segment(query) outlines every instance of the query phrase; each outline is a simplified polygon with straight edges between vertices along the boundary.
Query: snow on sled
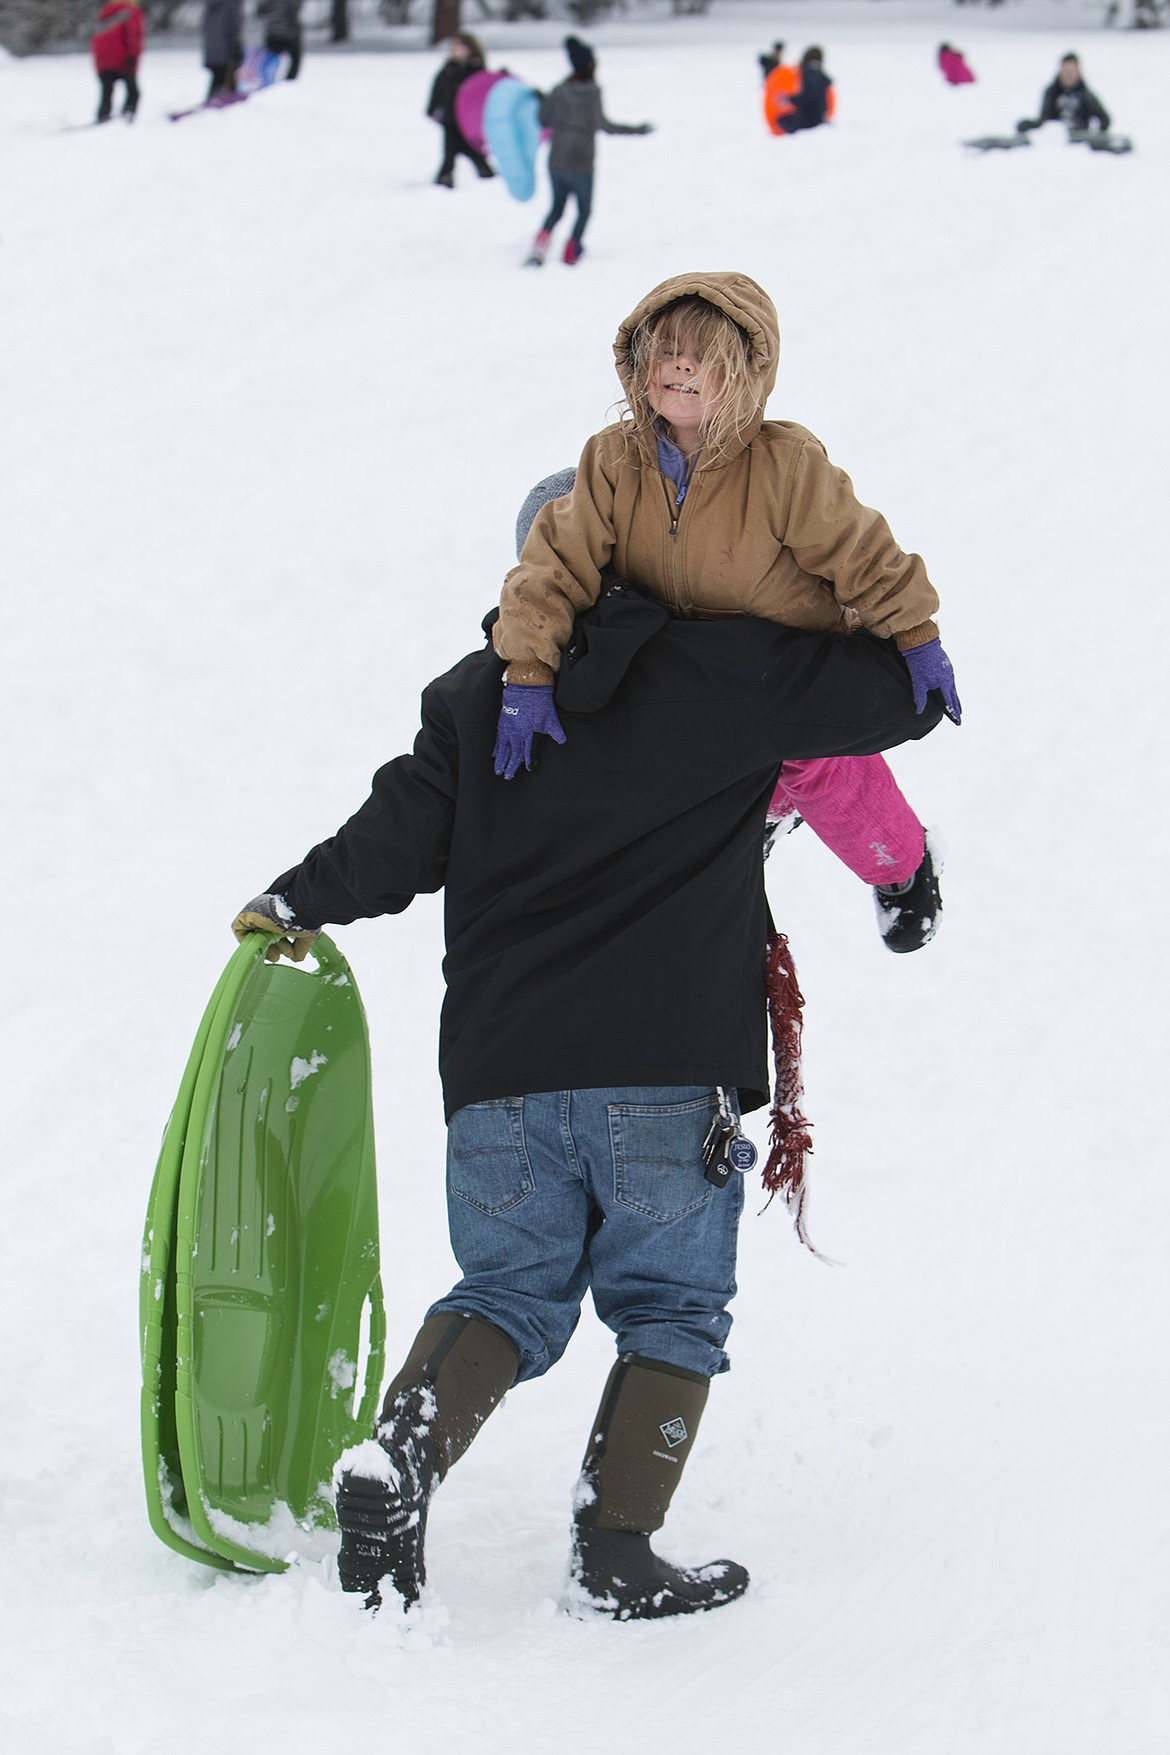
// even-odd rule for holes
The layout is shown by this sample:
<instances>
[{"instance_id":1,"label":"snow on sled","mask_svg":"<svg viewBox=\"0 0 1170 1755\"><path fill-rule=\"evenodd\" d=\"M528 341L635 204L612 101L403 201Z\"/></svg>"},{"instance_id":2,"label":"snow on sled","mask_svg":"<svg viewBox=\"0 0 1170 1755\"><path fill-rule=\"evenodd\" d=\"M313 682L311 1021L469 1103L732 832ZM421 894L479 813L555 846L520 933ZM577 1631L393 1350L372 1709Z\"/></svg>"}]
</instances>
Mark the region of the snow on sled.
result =
<instances>
[{"instance_id":1,"label":"snow on sled","mask_svg":"<svg viewBox=\"0 0 1170 1755\"><path fill-rule=\"evenodd\" d=\"M314 944L314 967L266 963L267 936L255 933L233 955L203 1017L163 1142L150 1199L142 1264L143 1460L150 1524L176 1552L211 1564L257 1571L283 1571L299 1530L333 1527L330 1476L340 1451L370 1433L379 1394L384 1349L368 1043L361 1001L346 961L324 935ZM363 1346L367 1360L360 1392L357 1375Z\"/></svg>"},{"instance_id":2,"label":"snow on sled","mask_svg":"<svg viewBox=\"0 0 1170 1755\"><path fill-rule=\"evenodd\" d=\"M487 95L483 111L483 132L489 150L510 194L520 202L529 201L535 190L535 169L541 134L539 117L540 101L536 93L519 80L509 76L495 83Z\"/></svg>"},{"instance_id":3,"label":"snow on sled","mask_svg":"<svg viewBox=\"0 0 1170 1755\"><path fill-rule=\"evenodd\" d=\"M1029 134L1016 134L997 136L991 135L965 140L961 144L969 148L985 152L995 150L1009 150L1021 147L1030 147L1032 143Z\"/></svg>"}]
</instances>

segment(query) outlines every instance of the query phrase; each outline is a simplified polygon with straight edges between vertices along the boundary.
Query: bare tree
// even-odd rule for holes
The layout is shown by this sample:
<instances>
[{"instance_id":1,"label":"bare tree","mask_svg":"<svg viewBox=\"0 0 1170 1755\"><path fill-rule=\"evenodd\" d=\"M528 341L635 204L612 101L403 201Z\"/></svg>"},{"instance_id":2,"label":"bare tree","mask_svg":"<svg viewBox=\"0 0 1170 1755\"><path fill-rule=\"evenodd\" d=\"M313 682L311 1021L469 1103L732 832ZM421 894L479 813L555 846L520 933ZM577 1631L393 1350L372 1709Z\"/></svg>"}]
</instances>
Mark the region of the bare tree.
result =
<instances>
[{"instance_id":1,"label":"bare tree","mask_svg":"<svg viewBox=\"0 0 1170 1755\"><path fill-rule=\"evenodd\" d=\"M461 28L461 0L434 0L431 33L431 44L437 44L448 39Z\"/></svg>"},{"instance_id":2,"label":"bare tree","mask_svg":"<svg viewBox=\"0 0 1170 1755\"><path fill-rule=\"evenodd\" d=\"M189 0L137 0L143 7L147 20L153 30L165 31L170 29L178 13L189 4Z\"/></svg>"},{"instance_id":3,"label":"bare tree","mask_svg":"<svg viewBox=\"0 0 1170 1755\"><path fill-rule=\"evenodd\" d=\"M1166 22L1167 10L1166 0L1133 0L1130 22L1131 28L1138 29L1157 28ZM1110 0L1105 16L1105 23L1110 26L1117 22L1122 10L1122 0Z\"/></svg>"},{"instance_id":4,"label":"bare tree","mask_svg":"<svg viewBox=\"0 0 1170 1755\"><path fill-rule=\"evenodd\" d=\"M99 8L100 0L0 0L0 44L16 55L35 54L47 48L52 42L76 35L87 34Z\"/></svg>"}]
</instances>

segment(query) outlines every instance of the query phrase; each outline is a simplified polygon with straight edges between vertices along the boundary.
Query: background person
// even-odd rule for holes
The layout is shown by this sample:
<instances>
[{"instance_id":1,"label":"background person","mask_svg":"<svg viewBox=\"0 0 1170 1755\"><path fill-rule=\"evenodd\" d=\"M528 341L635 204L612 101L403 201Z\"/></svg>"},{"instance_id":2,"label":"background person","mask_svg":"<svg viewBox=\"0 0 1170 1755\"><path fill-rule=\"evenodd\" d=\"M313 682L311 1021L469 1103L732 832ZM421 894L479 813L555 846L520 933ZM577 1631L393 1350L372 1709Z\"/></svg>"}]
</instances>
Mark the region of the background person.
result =
<instances>
[{"instance_id":1,"label":"background person","mask_svg":"<svg viewBox=\"0 0 1170 1755\"><path fill-rule=\"evenodd\" d=\"M438 186L454 189L454 170L457 157L464 156L472 162L480 179L493 177L495 172L482 153L467 140L459 127L456 111L456 96L461 85L473 74L485 70L486 58L482 45L470 32L459 31L446 43L447 59L435 77L427 104L427 114L443 129L443 159L434 180Z\"/></svg>"},{"instance_id":2,"label":"background person","mask_svg":"<svg viewBox=\"0 0 1170 1755\"><path fill-rule=\"evenodd\" d=\"M272 53L289 55L289 65L286 77L290 80L295 79L299 73L303 52L303 34L300 18L302 0L260 0L257 10L257 17L265 21L265 47Z\"/></svg>"},{"instance_id":3,"label":"background person","mask_svg":"<svg viewBox=\"0 0 1170 1755\"><path fill-rule=\"evenodd\" d=\"M210 75L210 82L205 101L236 89L236 76L243 59L242 0L206 0L203 18L203 63Z\"/></svg>"},{"instance_id":4,"label":"background person","mask_svg":"<svg viewBox=\"0 0 1170 1755\"><path fill-rule=\"evenodd\" d=\"M576 201L576 220L562 254L563 263L574 266L583 253L583 239L591 213L594 187L596 134L644 135L653 131L650 122L631 125L612 122L604 114L601 92L595 81L596 61L591 47L572 35L563 43L573 70L569 77L541 99L540 123L551 132L548 165L553 201L534 240L528 261L532 265L542 264L554 231L571 197Z\"/></svg>"},{"instance_id":5,"label":"background person","mask_svg":"<svg viewBox=\"0 0 1170 1755\"><path fill-rule=\"evenodd\" d=\"M792 97L792 109L780 118L780 132L789 134L814 128L832 120L834 99L832 79L824 72L822 48L812 45L804 52L799 65L799 85Z\"/></svg>"},{"instance_id":6,"label":"background person","mask_svg":"<svg viewBox=\"0 0 1170 1755\"><path fill-rule=\"evenodd\" d=\"M1109 132L1111 118L1103 104L1084 82L1078 57L1070 51L1061 60L1056 77L1043 93L1039 116L1034 119L1023 119L1017 123L1017 132L1024 133L1031 131L1050 121L1060 121L1070 130L1085 131L1096 126L1103 132Z\"/></svg>"},{"instance_id":7,"label":"background person","mask_svg":"<svg viewBox=\"0 0 1170 1755\"><path fill-rule=\"evenodd\" d=\"M108 121L111 115L115 88L120 81L126 86L122 115L132 120L137 110L140 95L137 79L138 62L145 44L145 24L141 8L131 0L107 0L98 13L97 28L91 38L91 50L100 85L99 105L95 119L99 124Z\"/></svg>"},{"instance_id":8,"label":"background person","mask_svg":"<svg viewBox=\"0 0 1170 1755\"><path fill-rule=\"evenodd\" d=\"M937 50L938 67L949 85L959 85L976 82L974 74L966 62L962 52L948 43L942 43Z\"/></svg>"}]
</instances>

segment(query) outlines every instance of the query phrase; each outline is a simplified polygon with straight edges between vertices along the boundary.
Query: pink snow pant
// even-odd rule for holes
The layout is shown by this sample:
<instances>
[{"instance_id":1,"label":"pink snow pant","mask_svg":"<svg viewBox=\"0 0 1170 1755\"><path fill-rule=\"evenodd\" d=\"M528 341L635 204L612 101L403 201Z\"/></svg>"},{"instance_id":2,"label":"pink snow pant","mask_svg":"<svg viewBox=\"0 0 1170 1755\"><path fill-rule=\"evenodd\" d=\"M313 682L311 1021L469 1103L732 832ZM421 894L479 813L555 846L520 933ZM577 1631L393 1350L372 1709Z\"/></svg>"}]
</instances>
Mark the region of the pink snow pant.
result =
<instances>
[{"instance_id":1,"label":"pink snow pant","mask_svg":"<svg viewBox=\"0 0 1170 1755\"><path fill-rule=\"evenodd\" d=\"M840 860L868 885L900 883L914 876L925 854L924 832L881 754L858 757L819 758L784 763L768 812L769 820L780 820L796 811Z\"/></svg>"}]
</instances>

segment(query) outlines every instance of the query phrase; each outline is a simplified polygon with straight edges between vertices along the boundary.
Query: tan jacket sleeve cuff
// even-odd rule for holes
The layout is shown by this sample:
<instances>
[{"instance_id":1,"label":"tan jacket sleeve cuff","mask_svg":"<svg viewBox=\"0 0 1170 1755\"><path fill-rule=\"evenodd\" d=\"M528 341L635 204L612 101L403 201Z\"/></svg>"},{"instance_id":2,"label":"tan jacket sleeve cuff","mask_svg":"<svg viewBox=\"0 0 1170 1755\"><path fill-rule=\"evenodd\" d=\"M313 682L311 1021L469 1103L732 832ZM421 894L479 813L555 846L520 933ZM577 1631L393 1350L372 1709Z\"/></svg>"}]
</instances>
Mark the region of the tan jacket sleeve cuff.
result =
<instances>
[{"instance_id":1,"label":"tan jacket sleeve cuff","mask_svg":"<svg viewBox=\"0 0 1170 1755\"><path fill-rule=\"evenodd\" d=\"M897 632L894 636L895 642L900 651L905 651L925 644L939 637L938 627L933 620L928 620L910 629Z\"/></svg>"},{"instance_id":2,"label":"tan jacket sleeve cuff","mask_svg":"<svg viewBox=\"0 0 1170 1755\"><path fill-rule=\"evenodd\" d=\"M512 660L508 664L504 677L505 683L522 686L551 686L555 679L555 674L551 667L538 660Z\"/></svg>"}]
</instances>

